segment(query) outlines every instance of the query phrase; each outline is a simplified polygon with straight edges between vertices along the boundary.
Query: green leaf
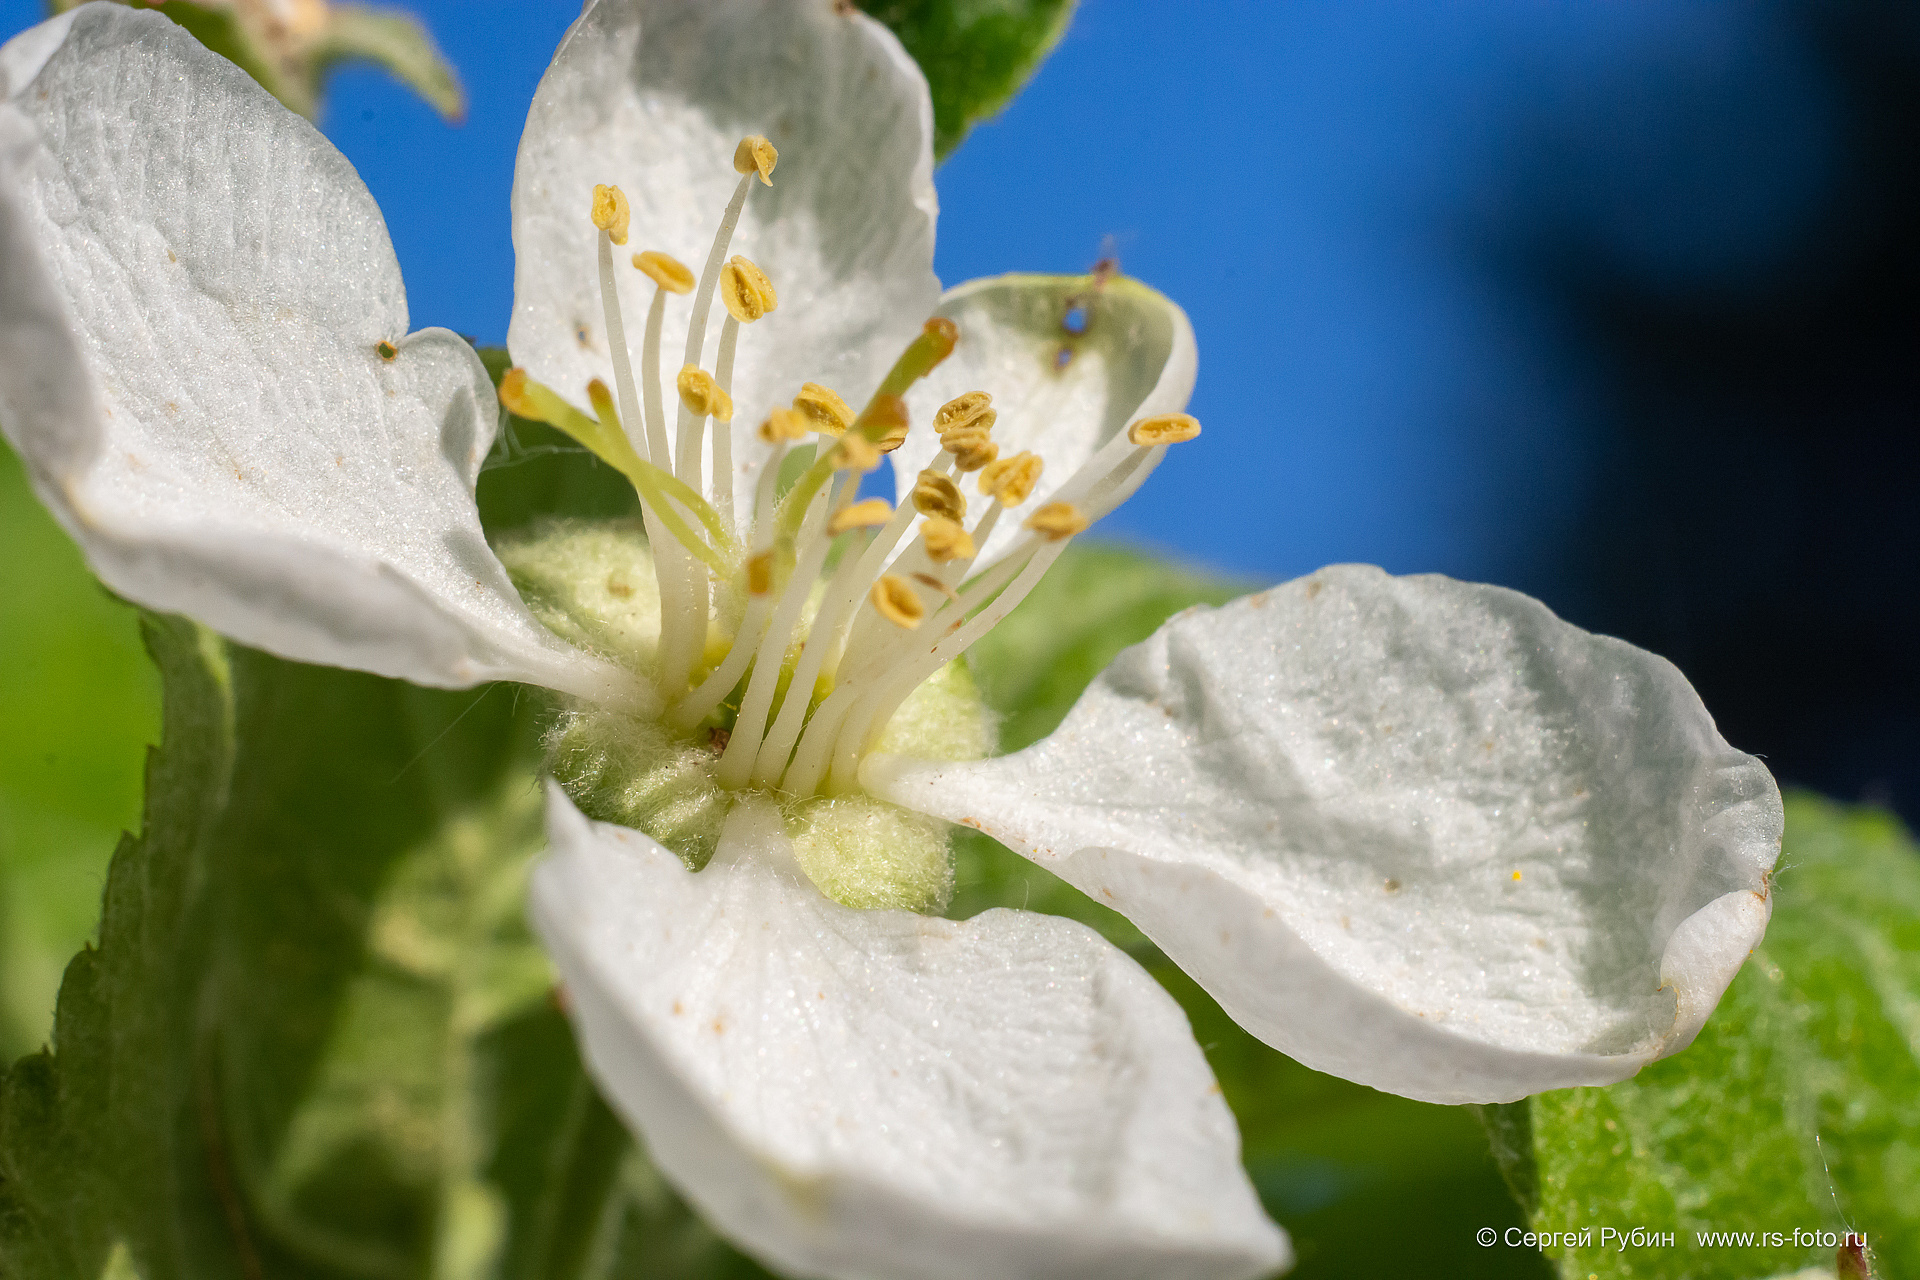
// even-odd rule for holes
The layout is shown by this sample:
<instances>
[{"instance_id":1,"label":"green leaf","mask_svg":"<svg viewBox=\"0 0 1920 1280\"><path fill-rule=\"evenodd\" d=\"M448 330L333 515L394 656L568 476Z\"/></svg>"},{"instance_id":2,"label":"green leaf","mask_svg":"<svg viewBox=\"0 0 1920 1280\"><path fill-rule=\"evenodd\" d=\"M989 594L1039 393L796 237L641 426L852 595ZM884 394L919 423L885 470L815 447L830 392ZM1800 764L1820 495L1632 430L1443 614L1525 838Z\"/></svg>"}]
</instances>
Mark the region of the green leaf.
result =
<instances>
[{"instance_id":1,"label":"green leaf","mask_svg":"<svg viewBox=\"0 0 1920 1280\"><path fill-rule=\"evenodd\" d=\"M934 107L936 157L944 158L960 143L974 123L1001 110L1027 80L1064 33L1073 13L1074 0L860 0L860 8L889 27L919 64L929 83Z\"/></svg>"},{"instance_id":2,"label":"green leaf","mask_svg":"<svg viewBox=\"0 0 1920 1280\"><path fill-rule=\"evenodd\" d=\"M1595 1229L1592 1245L1557 1249L1563 1275L1751 1280L1835 1263L1834 1245L1792 1240L1793 1230L1865 1233L1880 1276L1920 1275L1920 950L1920 854L1893 817L1875 811L1846 808L1803 794L1788 799L1786 835L1769 931L1692 1047L1615 1087L1555 1092L1531 1100L1531 1161L1541 1194L1535 1225L1542 1231ZM1603 1226L1674 1233L1673 1248L1601 1248ZM1781 1233L1785 1240L1704 1244L1703 1232Z\"/></svg>"},{"instance_id":3,"label":"green leaf","mask_svg":"<svg viewBox=\"0 0 1920 1280\"><path fill-rule=\"evenodd\" d=\"M142 761L159 728L159 686L140 643L137 613L101 589L73 543L34 496L15 453L0 444L0 600L0 726L0 929L0 1062L10 1061L46 1042L62 970L94 931L106 869L119 831L136 825L140 811Z\"/></svg>"},{"instance_id":4,"label":"green leaf","mask_svg":"<svg viewBox=\"0 0 1920 1280\"><path fill-rule=\"evenodd\" d=\"M216 642L190 624L158 619L148 629L148 641L165 677L167 734L162 748L149 758L147 824L140 840L124 836L107 878L101 925L102 946L74 957L63 982L53 1038L58 1051L24 1058L0 1080L0 1272L49 1280L94 1280L123 1240L143 1258L169 1256L173 1269L140 1268L145 1276L192 1274L211 1280L241 1273L218 1243L222 1181L214 1146L205 1161L182 1160L176 1152L201 1149L195 1138L208 1111L201 1106L197 975L206 963L208 936L200 886L207 880L209 831L224 801L233 749L229 671Z\"/></svg>"},{"instance_id":5,"label":"green leaf","mask_svg":"<svg viewBox=\"0 0 1920 1280\"><path fill-rule=\"evenodd\" d=\"M23 1059L0 1080L0 1274L48 1280L95 1280L106 1271L157 1280L295 1277L574 1280L631 1275L691 1276L693 1263L757 1275L661 1185L584 1077L523 914L525 872L540 847L542 702L508 685L454 693L282 661L228 644L184 620L151 618L146 637L164 679L165 737L149 764L145 830L123 842L109 869L99 945L75 958L62 985L52 1049Z\"/></svg>"},{"instance_id":6,"label":"green leaf","mask_svg":"<svg viewBox=\"0 0 1920 1280\"><path fill-rule=\"evenodd\" d=\"M1124 918L978 832L962 831L956 840L956 893L949 914L963 918L993 906L1023 907L1082 920L1134 955L1181 1001L1240 1124L1246 1163L1269 1213L1291 1233L1299 1259L1296 1280L1399 1276L1540 1277L1547 1271L1536 1250L1484 1250L1473 1233L1488 1224L1500 1231L1523 1224L1471 1109L1415 1103L1312 1071L1251 1037ZM1225 603L1248 587L1120 547L1076 541L1020 607L969 652L975 679L1001 721L1001 748L1014 751L1051 732L1087 685L1122 649L1149 636L1171 615L1192 605Z\"/></svg>"}]
</instances>

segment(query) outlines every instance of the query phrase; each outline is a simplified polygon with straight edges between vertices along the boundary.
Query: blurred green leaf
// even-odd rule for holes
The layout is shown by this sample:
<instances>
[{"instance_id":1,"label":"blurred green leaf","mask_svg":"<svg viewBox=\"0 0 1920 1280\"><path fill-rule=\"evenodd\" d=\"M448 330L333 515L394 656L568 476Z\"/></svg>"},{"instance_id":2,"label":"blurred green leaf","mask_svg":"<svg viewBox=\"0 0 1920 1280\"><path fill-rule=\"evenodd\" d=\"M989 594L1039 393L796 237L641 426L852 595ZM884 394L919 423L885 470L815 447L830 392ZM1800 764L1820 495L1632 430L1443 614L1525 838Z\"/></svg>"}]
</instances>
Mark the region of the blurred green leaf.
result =
<instances>
[{"instance_id":1,"label":"blurred green leaf","mask_svg":"<svg viewBox=\"0 0 1920 1280\"><path fill-rule=\"evenodd\" d=\"M94 932L108 862L120 831L135 826L140 812L142 760L159 729L159 681L141 648L137 613L101 589L75 546L34 496L15 453L0 441L0 592L0 672L0 818L0 1063L41 1046L50 1031L61 971Z\"/></svg>"},{"instance_id":2,"label":"blurred green leaf","mask_svg":"<svg viewBox=\"0 0 1920 1280\"><path fill-rule=\"evenodd\" d=\"M22 1059L0 1082L0 1274L46 1280L96 1280L109 1265L150 1280L297 1277L573 1280L758 1273L703 1227L653 1174L581 1072L564 1019L552 1004L550 970L523 922L524 875L541 845L539 767L543 703L510 685L453 693L275 659L231 645L183 620L150 618L146 636L164 678L165 740L149 764L146 828L113 856L98 946L74 959L62 987L52 1050Z\"/></svg>"},{"instance_id":3,"label":"blurred green leaf","mask_svg":"<svg viewBox=\"0 0 1920 1280\"><path fill-rule=\"evenodd\" d=\"M403 12L340 3L287 7L236 0L120 0L131 7L157 10L178 24L209 49L235 63L290 109L311 119L317 114L328 71L342 62L363 61L379 65L425 100L448 121L457 122L464 116L466 99L455 72L420 21ZM75 7L83 0L49 0L49 8L56 13Z\"/></svg>"},{"instance_id":4,"label":"blurred green leaf","mask_svg":"<svg viewBox=\"0 0 1920 1280\"><path fill-rule=\"evenodd\" d=\"M1835 1264L1835 1248L1785 1242L1703 1246L1696 1232L1864 1232L1882 1277L1920 1275L1920 860L1912 840L1891 816L1797 795L1788 799L1786 836L1769 931L1692 1047L1611 1088L1560 1091L1531 1100L1531 1174L1539 1190L1538 1229L1562 1231L1593 1227L1593 1246L1558 1250L1563 1275L1745 1280ZM1673 1248L1601 1248L1603 1227L1675 1233Z\"/></svg>"},{"instance_id":5,"label":"blurred green leaf","mask_svg":"<svg viewBox=\"0 0 1920 1280\"><path fill-rule=\"evenodd\" d=\"M476 495L485 531L490 539L553 519L604 520L627 519L638 515L638 500L632 485L619 473L555 428L503 413L500 428L480 476ZM496 387L512 362L504 347L479 348L478 353Z\"/></svg>"},{"instance_id":6,"label":"blurred green leaf","mask_svg":"<svg viewBox=\"0 0 1920 1280\"><path fill-rule=\"evenodd\" d=\"M1253 584L1230 580L1183 567L1149 554L1077 538L1018 608L968 652L983 698L1001 715L1000 749L1017 750L1051 733L1090 681L1123 649L1149 637L1171 615L1195 604L1220 605L1253 589Z\"/></svg>"},{"instance_id":7,"label":"blurred green leaf","mask_svg":"<svg viewBox=\"0 0 1920 1280\"><path fill-rule=\"evenodd\" d=\"M944 158L961 142L972 125L1004 108L1059 40L1073 15L1074 0L859 0L859 7L891 29L920 66L930 85L934 109L936 157Z\"/></svg>"},{"instance_id":8,"label":"blurred green leaf","mask_svg":"<svg viewBox=\"0 0 1920 1280\"><path fill-rule=\"evenodd\" d=\"M1417 1103L1311 1071L1250 1036L1125 919L978 832L961 831L956 838L956 893L949 914L963 918L993 906L1022 907L1080 919L1135 956L1181 1001L1240 1124L1245 1161L1269 1213L1293 1235L1301 1280L1383 1276L1542 1277L1549 1272L1537 1250L1484 1250L1473 1237L1483 1225L1503 1230L1523 1223L1471 1109ZM1076 541L1011 616L969 652L976 681L1001 720L1001 748L1015 751L1052 731L1092 678L1124 648L1146 638L1174 613L1194 605L1218 605L1249 588L1136 551Z\"/></svg>"}]
</instances>

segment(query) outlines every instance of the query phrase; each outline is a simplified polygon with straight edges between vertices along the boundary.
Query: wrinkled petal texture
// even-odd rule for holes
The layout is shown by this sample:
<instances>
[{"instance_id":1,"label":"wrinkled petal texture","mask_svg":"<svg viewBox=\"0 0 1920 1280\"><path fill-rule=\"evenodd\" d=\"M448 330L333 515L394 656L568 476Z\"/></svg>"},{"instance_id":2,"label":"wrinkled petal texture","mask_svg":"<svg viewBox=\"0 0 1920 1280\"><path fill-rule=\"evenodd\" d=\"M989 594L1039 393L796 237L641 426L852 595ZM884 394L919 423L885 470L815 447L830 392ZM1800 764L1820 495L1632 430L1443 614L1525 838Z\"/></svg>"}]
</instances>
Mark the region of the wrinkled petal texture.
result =
<instances>
[{"instance_id":1,"label":"wrinkled petal texture","mask_svg":"<svg viewBox=\"0 0 1920 1280\"><path fill-rule=\"evenodd\" d=\"M498 412L485 372L466 343L442 329L409 335L400 275L379 211L350 166L313 128L161 16L102 4L19 36L0 61L10 96L0 163L0 249L9 286L0 300L0 414L40 493L111 588L146 606L190 614L240 640L286 656L450 686L510 675L588 693L603 687L603 672L543 631L522 606L482 536L471 493ZM383 340L398 348L390 361L375 350Z\"/></svg>"},{"instance_id":2,"label":"wrinkled petal texture","mask_svg":"<svg viewBox=\"0 0 1920 1280\"><path fill-rule=\"evenodd\" d=\"M937 313L956 321L961 338L953 354L907 395L913 428L906 443L893 455L898 498L904 502L919 471L935 459L941 446L930 422L941 404L973 390L990 392L998 417L992 433L1003 457L1027 450L1038 454L1046 464L1039 483L1027 501L1001 519L981 552L980 567L998 559L1020 536L1023 517L1047 501L1104 444L1140 417L1182 411L1192 391L1197 374L1197 350L1190 322L1182 309L1153 289L1129 278L1011 274L968 282L945 293Z\"/></svg>"},{"instance_id":3,"label":"wrinkled petal texture","mask_svg":"<svg viewBox=\"0 0 1920 1280\"><path fill-rule=\"evenodd\" d=\"M588 1063L611 1101L644 1137L652 1157L719 1229L774 1267L794 1275L868 1278L1253 1277L1283 1262L1286 1238L1263 1216L1238 1161L1238 1133L1180 1010L1141 968L1090 930L1061 919L997 909L965 922L842 907L821 896L797 869L778 811L762 801L736 806L711 865L698 874L639 832L586 820L550 788L551 857L533 876L533 918L563 974Z\"/></svg>"},{"instance_id":4,"label":"wrinkled petal texture","mask_svg":"<svg viewBox=\"0 0 1920 1280\"><path fill-rule=\"evenodd\" d=\"M1337 566L1221 608L1181 614L1099 676L1054 735L1024 752L975 765L935 767L875 759L864 776L879 795L986 831L1132 919L1250 1031L1310 1066L1396 1093L1439 1102L1508 1100L1553 1087L1610 1083L1689 1043L1765 927L1783 817L1778 792L1762 764L1725 744L1692 689L1671 663L1619 641L1579 631L1520 593L1432 576L1395 578L1368 566Z\"/></svg>"},{"instance_id":5,"label":"wrinkled petal texture","mask_svg":"<svg viewBox=\"0 0 1920 1280\"><path fill-rule=\"evenodd\" d=\"M737 507L745 512L764 447L753 429L810 380L835 388L857 411L933 310L940 290L932 269L936 199L932 183L932 111L923 75L891 34L871 19L820 0L597 0L570 29L536 95L519 151L514 184L515 308L507 343L517 363L579 404L592 377L614 383L598 281L596 232L587 216L595 183L619 185L632 203L631 243L616 253L616 277L637 379L644 323L655 286L628 263L638 250L664 250L700 274L738 177L730 161L742 136L764 133L780 151L771 189L754 182L732 246L767 271L779 295L778 309L742 330L733 386ZM675 294L667 300L662 359L663 395L671 424L692 300ZM715 303L700 364L711 371L725 310Z\"/></svg>"}]
</instances>

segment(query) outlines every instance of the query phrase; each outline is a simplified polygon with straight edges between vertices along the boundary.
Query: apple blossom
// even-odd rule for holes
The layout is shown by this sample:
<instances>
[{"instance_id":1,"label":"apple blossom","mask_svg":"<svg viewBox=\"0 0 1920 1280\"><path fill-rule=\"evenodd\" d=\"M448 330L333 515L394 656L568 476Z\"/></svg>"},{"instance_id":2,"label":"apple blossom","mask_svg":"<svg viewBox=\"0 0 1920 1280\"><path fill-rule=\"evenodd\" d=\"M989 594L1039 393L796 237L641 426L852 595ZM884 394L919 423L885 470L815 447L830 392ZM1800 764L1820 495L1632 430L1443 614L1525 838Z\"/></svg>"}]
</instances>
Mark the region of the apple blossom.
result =
<instances>
[{"instance_id":1,"label":"apple blossom","mask_svg":"<svg viewBox=\"0 0 1920 1280\"><path fill-rule=\"evenodd\" d=\"M1288 1256L1238 1163L1238 1134L1176 1004L1131 960L1082 925L1021 911L944 921L947 822L976 826L1127 915L1249 1030L1310 1065L1419 1099L1478 1102L1621 1078L1690 1042L1765 927L1782 813L1766 769L1724 742L1685 679L1663 659L1571 626L1513 591L1341 565L1217 609L1186 612L1112 664L1048 740L1001 758L961 658L1071 542L1200 431L1183 412L1197 369L1193 332L1177 305L1128 279L1007 276L940 291L933 274L932 117L921 73L882 26L823 0L592 0L563 43L532 105L514 183L516 294L505 402L572 435L634 482L646 530L561 523L489 548L471 494L496 426L495 393L473 350L444 330L412 333L385 225L351 168L315 131L155 15L88 5L0 48L0 417L43 497L111 589L282 655L443 686L517 679L563 696L552 744L551 857L534 875L532 913L565 982L589 1067L660 1166L720 1229L778 1269L815 1276L1258 1276ZM889 454L899 502L857 500L859 477Z\"/></svg>"}]
</instances>

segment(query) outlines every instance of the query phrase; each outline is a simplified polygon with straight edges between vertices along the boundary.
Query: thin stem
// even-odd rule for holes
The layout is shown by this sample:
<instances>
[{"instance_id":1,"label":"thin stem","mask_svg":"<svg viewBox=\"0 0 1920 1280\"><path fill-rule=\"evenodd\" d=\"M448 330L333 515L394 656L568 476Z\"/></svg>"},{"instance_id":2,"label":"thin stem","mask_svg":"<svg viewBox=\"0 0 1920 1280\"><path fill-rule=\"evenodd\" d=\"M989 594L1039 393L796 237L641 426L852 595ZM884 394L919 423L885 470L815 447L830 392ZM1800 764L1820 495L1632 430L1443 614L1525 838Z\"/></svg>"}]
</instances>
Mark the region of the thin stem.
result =
<instances>
[{"instance_id":1,"label":"thin stem","mask_svg":"<svg viewBox=\"0 0 1920 1280\"><path fill-rule=\"evenodd\" d=\"M712 501L729 530L734 527L734 483L732 453L732 424L715 422L712 436ZM730 313L723 325L716 361L715 379L719 387L731 395L736 348L741 325Z\"/></svg>"},{"instance_id":2,"label":"thin stem","mask_svg":"<svg viewBox=\"0 0 1920 1280\"><path fill-rule=\"evenodd\" d=\"M598 232L598 267L604 319L621 417L627 423L641 424L640 407L635 391L630 355L627 345L613 264L611 235L607 230Z\"/></svg>"},{"instance_id":3,"label":"thin stem","mask_svg":"<svg viewBox=\"0 0 1920 1280\"><path fill-rule=\"evenodd\" d=\"M731 738L716 770L716 780L725 788L737 790L748 784L767 725L767 717L778 687L784 655L809 594L807 588L819 574L829 543L822 537L807 537L771 622L756 651L753 671ZM824 507L818 504L806 519L806 534L812 535L824 521ZM816 511L821 517L817 523L813 517Z\"/></svg>"},{"instance_id":4,"label":"thin stem","mask_svg":"<svg viewBox=\"0 0 1920 1280\"><path fill-rule=\"evenodd\" d=\"M642 354L642 375L646 438L651 462L664 469L672 467L672 459L666 429L660 379L660 347L667 291L657 285L645 325Z\"/></svg>"}]
</instances>

